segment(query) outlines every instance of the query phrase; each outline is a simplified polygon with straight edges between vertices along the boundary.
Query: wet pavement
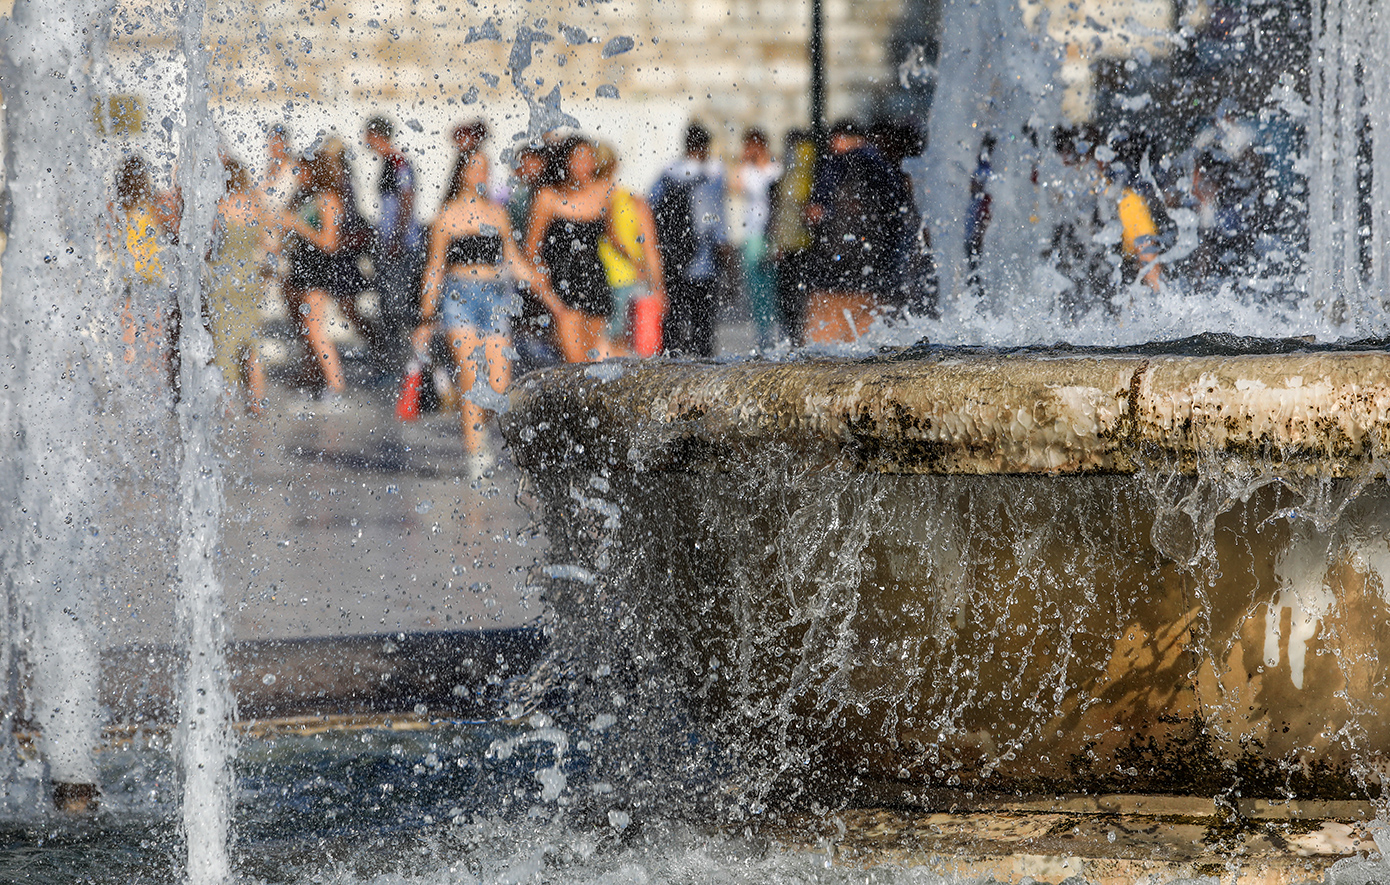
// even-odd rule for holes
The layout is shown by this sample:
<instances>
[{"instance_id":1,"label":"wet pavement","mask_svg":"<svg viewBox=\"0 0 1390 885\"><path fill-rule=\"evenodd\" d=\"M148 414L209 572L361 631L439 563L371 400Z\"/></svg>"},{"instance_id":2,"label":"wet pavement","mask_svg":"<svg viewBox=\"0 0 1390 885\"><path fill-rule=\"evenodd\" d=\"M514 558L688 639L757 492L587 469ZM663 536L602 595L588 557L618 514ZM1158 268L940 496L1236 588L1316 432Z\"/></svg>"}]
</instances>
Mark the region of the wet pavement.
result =
<instances>
[{"instance_id":1,"label":"wet pavement","mask_svg":"<svg viewBox=\"0 0 1390 885\"><path fill-rule=\"evenodd\" d=\"M339 403L323 404L290 385L271 384L266 411L260 417L232 416L221 431L225 500L218 568L232 641L293 639L399 632L509 628L533 622L540 608L525 592L528 571L543 545L529 530L530 516L517 499L520 474L512 467L494 431L498 465L479 481L470 477L456 411L427 414L408 424L395 417L393 385L352 388ZM103 647L171 642L176 582L177 494L168 457L159 462L148 450L178 445L171 417L148 434L145 454L113 486L106 546L116 551L106 559L99 612Z\"/></svg>"},{"instance_id":2,"label":"wet pavement","mask_svg":"<svg viewBox=\"0 0 1390 885\"><path fill-rule=\"evenodd\" d=\"M353 390L339 403L320 404L293 389L272 389L270 408L260 418L239 420L229 436L221 571L231 631L237 640L512 627L532 622L539 610L526 602L526 577L541 544L528 530L529 515L517 501L519 475L502 454L498 466L480 481L470 478L455 412L430 414L408 424L396 418L390 389Z\"/></svg>"},{"instance_id":3,"label":"wet pavement","mask_svg":"<svg viewBox=\"0 0 1390 885\"><path fill-rule=\"evenodd\" d=\"M406 423L395 416L393 385L357 386L336 403L318 402L290 385L273 384L262 416L228 418L221 434L225 497L218 571L224 594L231 680L242 718L427 710L448 716L489 716L499 681L529 670L543 644L533 625L541 610L536 591L527 588L531 567L544 546L519 498L520 477L493 433L497 465L474 479L462 446L457 411L437 412ZM172 507L168 469L149 471L123 484L113 528L120 566L101 578L107 589L99 613L103 651L102 700L119 723L175 718L174 691L181 658L175 641ZM169 439L168 424L154 438Z\"/></svg>"}]
</instances>

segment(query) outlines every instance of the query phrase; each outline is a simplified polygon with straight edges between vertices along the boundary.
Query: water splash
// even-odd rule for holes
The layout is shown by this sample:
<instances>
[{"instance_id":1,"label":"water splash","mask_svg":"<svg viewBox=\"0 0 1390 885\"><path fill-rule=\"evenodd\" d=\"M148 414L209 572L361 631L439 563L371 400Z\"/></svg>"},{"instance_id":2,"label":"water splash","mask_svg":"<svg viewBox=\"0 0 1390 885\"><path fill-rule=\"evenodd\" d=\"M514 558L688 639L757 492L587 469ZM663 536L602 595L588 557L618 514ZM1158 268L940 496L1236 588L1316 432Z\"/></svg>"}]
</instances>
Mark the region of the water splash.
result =
<instances>
[{"instance_id":1,"label":"water splash","mask_svg":"<svg viewBox=\"0 0 1390 885\"><path fill-rule=\"evenodd\" d=\"M204 256L208 248L217 201L224 188L218 156L217 136L207 107L207 58L201 42L206 6L204 0L191 0L175 11L181 24L180 45L184 58L183 123L179 140L179 183L184 202L178 245L178 302L183 317L180 338L180 400L177 408L181 445L178 567L179 581L175 631L184 656L179 698L180 714L177 737L183 780L182 819L186 850L186 877L190 885L217 885L231 880L229 855L235 780L231 765L234 745L230 727L236 715L228 669L222 589L213 565L220 541L223 497L216 429L224 404L220 372L214 367L212 338L201 321L204 299Z\"/></svg>"},{"instance_id":2,"label":"water splash","mask_svg":"<svg viewBox=\"0 0 1390 885\"><path fill-rule=\"evenodd\" d=\"M97 499L101 492L89 474L100 443L87 424L75 427L71 416L98 411L92 366L98 362L86 330L105 324L110 307L95 276L99 196L90 147L95 141L87 34L102 28L98 6L77 0L54 4L17 6L12 24L25 38L7 40L9 69L30 88L7 95L10 179L15 190L15 218L6 256L0 335L4 335L6 438L16 442L7 458L5 500L24 503L6 518L0 568L12 593L6 606L28 630L27 665L33 687L28 708L39 726L51 780L57 783L96 784L96 770L90 754L98 742L97 651L91 612L101 522ZM8 677L6 705L11 711L19 705L14 678ZM15 638L18 625L11 619L5 631Z\"/></svg>"}]
</instances>

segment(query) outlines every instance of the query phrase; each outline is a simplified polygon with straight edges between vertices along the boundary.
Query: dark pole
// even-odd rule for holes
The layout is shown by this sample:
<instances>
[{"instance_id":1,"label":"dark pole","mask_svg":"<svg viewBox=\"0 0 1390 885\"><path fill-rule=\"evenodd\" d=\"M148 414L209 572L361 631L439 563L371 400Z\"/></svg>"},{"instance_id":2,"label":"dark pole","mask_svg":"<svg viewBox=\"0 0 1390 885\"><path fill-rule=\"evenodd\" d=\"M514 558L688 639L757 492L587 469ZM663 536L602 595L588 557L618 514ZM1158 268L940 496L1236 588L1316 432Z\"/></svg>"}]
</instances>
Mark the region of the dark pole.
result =
<instances>
[{"instance_id":1,"label":"dark pole","mask_svg":"<svg viewBox=\"0 0 1390 885\"><path fill-rule=\"evenodd\" d=\"M823 7L822 0L811 0L811 23L810 46L811 87L810 94L811 127L818 145L823 145L826 133L825 108L825 80L823 34Z\"/></svg>"}]
</instances>

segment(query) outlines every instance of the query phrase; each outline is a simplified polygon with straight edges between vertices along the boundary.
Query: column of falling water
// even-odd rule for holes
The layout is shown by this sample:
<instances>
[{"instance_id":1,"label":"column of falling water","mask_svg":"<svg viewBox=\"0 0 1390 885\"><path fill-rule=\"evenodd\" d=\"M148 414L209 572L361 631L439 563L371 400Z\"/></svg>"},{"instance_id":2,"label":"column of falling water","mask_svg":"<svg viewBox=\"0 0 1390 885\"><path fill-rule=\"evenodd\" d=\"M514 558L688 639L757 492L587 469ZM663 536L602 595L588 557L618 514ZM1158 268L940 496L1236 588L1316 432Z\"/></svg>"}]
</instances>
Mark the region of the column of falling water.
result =
<instances>
[{"instance_id":1,"label":"column of falling water","mask_svg":"<svg viewBox=\"0 0 1390 885\"><path fill-rule=\"evenodd\" d=\"M186 842L186 881L194 885L212 885L230 880L229 843L233 805L232 734L234 703L227 674L222 592L212 560L219 542L223 506L222 475L215 443L215 422L222 404L220 376L213 365L213 344L203 321L203 260L223 179L217 153L217 136L207 108L207 63L202 41L205 2L190 0L178 7L184 68L183 126L179 141L179 179L184 199L178 251L178 300L182 315L179 420L181 441L180 490L179 592L176 611L178 639L185 653L185 667L180 688L180 722L177 741L183 774L183 829Z\"/></svg>"},{"instance_id":2,"label":"column of falling water","mask_svg":"<svg viewBox=\"0 0 1390 885\"><path fill-rule=\"evenodd\" d=\"M16 506L7 543L6 581L15 594L7 610L23 614L28 626L27 662L32 681L28 701L58 805L69 810L90 810L97 798L97 774L93 751L99 739L98 656L90 613L94 591L98 484L92 481L94 421L83 419L97 408L86 331L99 326L107 309L101 285L90 273L96 262L97 227L104 203L98 191L102 178L92 167L88 145L95 142L88 47L101 21L96 5L86 0L48 0L17 3L7 39L6 124L11 147L9 181L15 199L12 232L6 252L0 305L7 341L3 386L13 435L5 441L6 458L13 465L5 506Z\"/></svg>"},{"instance_id":3,"label":"column of falling water","mask_svg":"<svg viewBox=\"0 0 1390 885\"><path fill-rule=\"evenodd\" d=\"M1307 262L1310 292L1335 319L1364 323L1379 318L1390 305L1390 252L1386 244L1390 236L1390 76L1386 70L1386 41L1390 34L1390 20L1373 0L1332 0L1312 3L1313 68L1309 83L1311 112L1307 132L1309 248ZM1369 158L1369 176L1362 167ZM1361 150L1370 147L1368 158ZM1369 178L1369 188L1361 186Z\"/></svg>"}]
</instances>

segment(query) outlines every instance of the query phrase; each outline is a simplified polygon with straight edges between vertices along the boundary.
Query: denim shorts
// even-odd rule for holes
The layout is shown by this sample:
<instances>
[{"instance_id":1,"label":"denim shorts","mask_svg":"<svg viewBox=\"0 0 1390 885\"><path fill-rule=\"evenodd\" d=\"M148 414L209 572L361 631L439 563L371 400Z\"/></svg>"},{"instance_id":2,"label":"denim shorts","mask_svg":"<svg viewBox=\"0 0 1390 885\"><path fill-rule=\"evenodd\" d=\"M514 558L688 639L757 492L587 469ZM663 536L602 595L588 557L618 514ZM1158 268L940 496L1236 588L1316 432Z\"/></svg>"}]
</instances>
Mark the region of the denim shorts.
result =
<instances>
[{"instance_id":1,"label":"denim shorts","mask_svg":"<svg viewBox=\"0 0 1390 885\"><path fill-rule=\"evenodd\" d=\"M515 313L516 301L511 284L501 279L464 279L451 275L446 280L444 293L439 309L441 324L444 329L472 327L484 336L509 334L510 318Z\"/></svg>"}]
</instances>

